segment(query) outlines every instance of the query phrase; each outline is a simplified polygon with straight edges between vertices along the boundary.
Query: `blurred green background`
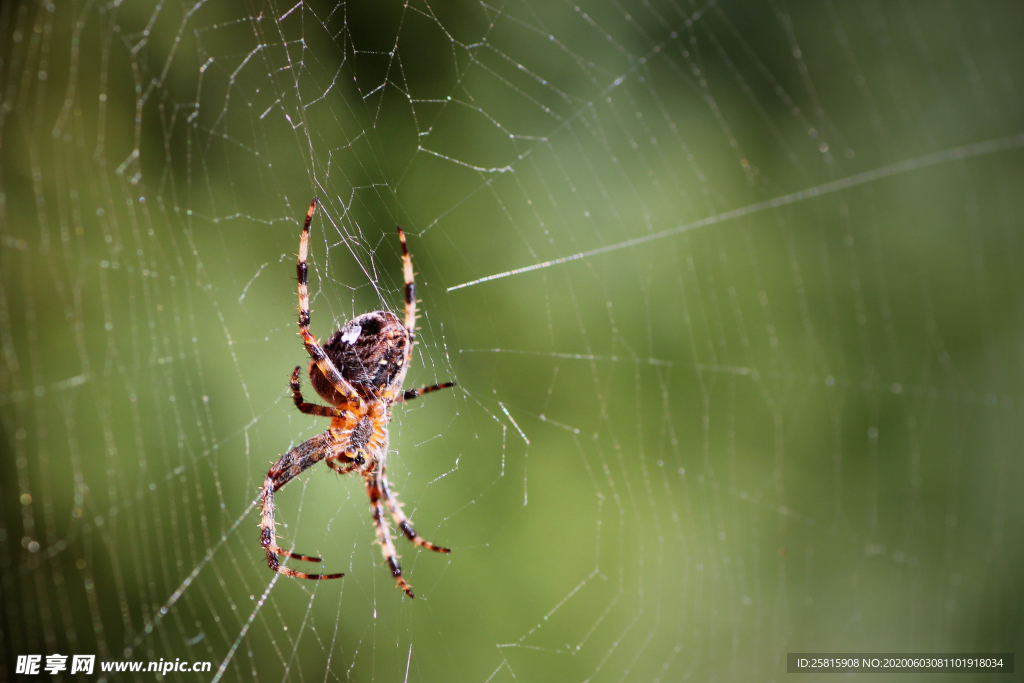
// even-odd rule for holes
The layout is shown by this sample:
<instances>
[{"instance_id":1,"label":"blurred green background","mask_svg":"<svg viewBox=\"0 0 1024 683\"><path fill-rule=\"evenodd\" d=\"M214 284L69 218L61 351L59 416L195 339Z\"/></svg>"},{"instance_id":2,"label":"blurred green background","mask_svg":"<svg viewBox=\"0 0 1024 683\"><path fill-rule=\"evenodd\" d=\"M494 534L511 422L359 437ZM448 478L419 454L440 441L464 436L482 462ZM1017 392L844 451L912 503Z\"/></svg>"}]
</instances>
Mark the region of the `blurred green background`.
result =
<instances>
[{"instance_id":1,"label":"blurred green background","mask_svg":"<svg viewBox=\"0 0 1024 683\"><path fill-rule=\"evenodd\" d=\"M1024 193L1023 9L1015 2L657 2L235 3L212 0L203 4L138 2L3 3L0 13L0 589L0 659L10 673L19 654L97 654L100 659L211 661L224 680L590 681L781 680L788 652L1020 652L1023 641ZM313 223L310 265L314 333L323 338L354 314L401 305L401 270L394 225L405 226L418 277L422 327L409 386L456 378L460 387L395 409L389 473L423 536L454 549L450 556L421 553L398 541L417 600L405 600L381 562L362 485L317 466L277 495L281 536L346 578L322 584L278 577L267 569L251 504L272 460L326 426L291 406L287 375L306 358L297 336L294 264L301 219L314 194L323 204ZM603 248L606 252L456 289L479 278ZM740 215L660 237L657 233L747 207Z\"/></svg>"}]
</instances>

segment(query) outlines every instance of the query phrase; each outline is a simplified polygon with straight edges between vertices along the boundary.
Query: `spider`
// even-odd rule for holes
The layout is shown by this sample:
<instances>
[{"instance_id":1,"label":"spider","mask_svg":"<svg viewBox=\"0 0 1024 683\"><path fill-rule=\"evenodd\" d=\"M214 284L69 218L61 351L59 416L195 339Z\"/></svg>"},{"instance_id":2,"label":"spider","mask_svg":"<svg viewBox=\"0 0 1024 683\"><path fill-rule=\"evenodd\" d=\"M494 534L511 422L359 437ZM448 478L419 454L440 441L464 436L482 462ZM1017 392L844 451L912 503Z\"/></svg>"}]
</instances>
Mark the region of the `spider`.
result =
<instances>
[{"instance_id":1,"label":"spider","mask_svg":"<svg viewBox=\"0 0 1024 683\"><path fill-rule=\"evenodd\" d=\"M384 515L384 504L402 533L415 545L444 554L451 550L430 543L417 534L392 491L385 473L392 406L456 384L452 382L401 391L413 349L416 312L414 275L403 229L398 227L403 259L405 304L405 324L390 311L374 311L354 318L338 329L322 347L310 332L310 315L307 282L307 260L310 225L318 202L314 197L306 215L300 241L297 265L299 308L299 332L310 358L308 373L313 389L329 406L305 402L300 389L301 365L292 372L290 386L296 408L302 413L331 419L329 429L289 450L270 468L262 489L261 545L266 551L269 568L291 577L319 580L341 578L343 574L309 574L280 565L279 556L317 563L322 559L292 552L277 546L274 517L274 493L305 470L322 460L341 476L355 471L364 477L376 533L384 558L397 584L411 599L415 596L403 575Z\"/></svg>"}]
</instances>

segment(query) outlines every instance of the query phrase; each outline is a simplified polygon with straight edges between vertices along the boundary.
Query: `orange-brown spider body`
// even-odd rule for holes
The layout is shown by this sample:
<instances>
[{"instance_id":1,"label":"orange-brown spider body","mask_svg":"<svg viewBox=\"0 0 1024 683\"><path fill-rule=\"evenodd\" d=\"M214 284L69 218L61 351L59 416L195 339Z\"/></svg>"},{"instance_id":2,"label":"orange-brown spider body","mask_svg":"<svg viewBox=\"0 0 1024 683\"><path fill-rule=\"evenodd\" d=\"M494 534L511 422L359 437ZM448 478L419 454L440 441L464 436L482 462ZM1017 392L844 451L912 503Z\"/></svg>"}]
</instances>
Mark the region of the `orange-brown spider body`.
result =
<instances>
[{"instance_id":1,"label":"orange-brown spider body","mask_svg":"<svg viewBox=\"0 0 1024 683\"><path fill-rule=\"evenodd\" d=\"M402 385L411 360L416 314L414 274L403 231L398 228L402 249L405 286L405 322L389 311L376 311L359 316L340 327L322 347L309 331L310 320L307 279L309 228L317 203L315 198L308 210L301 237L297 266L300 334L311 359L307 369L312 387L329 406L307 403L302 397L299 379L302 367L294 368L290 385L296 407L303 413L332 419L328 430L286 452L269 471L262 489L261 545L266 551L269 568L286 575L306 579L338 579L344 574L309 574L281 566L279 556L313 562L321 559L284 550L277 545L274 517L274 493L303 471L322 460L339 474L360 473L366 485L378 542L396 583L410 598L415 597L403 575L384 515L385 505L399 530L417 546L446 554L450 551L426 541L416 533L390 488L385 472L389 441L388 430L393 405L436 390L454 386L454 382L402 391Z\"/></svg>"}]
</instances>

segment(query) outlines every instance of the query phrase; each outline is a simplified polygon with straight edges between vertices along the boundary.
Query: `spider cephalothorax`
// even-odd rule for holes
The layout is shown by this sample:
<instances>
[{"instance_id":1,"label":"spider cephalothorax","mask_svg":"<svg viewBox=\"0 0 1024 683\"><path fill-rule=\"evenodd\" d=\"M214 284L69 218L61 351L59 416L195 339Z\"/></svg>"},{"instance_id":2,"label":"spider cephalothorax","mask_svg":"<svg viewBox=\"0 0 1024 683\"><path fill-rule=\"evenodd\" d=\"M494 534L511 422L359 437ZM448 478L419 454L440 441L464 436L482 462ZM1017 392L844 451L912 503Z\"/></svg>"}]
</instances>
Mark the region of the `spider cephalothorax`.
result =
<instances>
[{"instance_id":1,"label":"spider cephalothorax","mask_svg":"<svg viewBox=\"0 0 1024 683\"><path fill-rule=\"evenodd\" d=\"M309 331L310 318L307 283L309 228L317 203L314 198L307 213L301 237L297 266L300 334L311 359L308 370L312 387L330 406L306 403L302 397L299 379L302 367L294 368L290 385L296 407L303 413L332 419L329 429L286 452L268 472L262 491L261 544L266 550L269 568L289 576L308 579L338 579L344 574L307 574L280 565L279 556L314 562L321 559L284 550L277 545L274 518L274 493L303 471L322 460L340 475L358 471L365 480L378 542L396 582L410 598L414 596L402 573L384 516L383 503L404 535L417 546L443 553L450 551L426 541L416 533L390 488L385 472L391 405L437 390L454 386L453 382L402 391L401 387L411 359L416 315L415 288L411 262L402 228L397 228L402 248L405 285L405 322L389 311L376 311L358 316L336 331L322 347Z\"/></svg>"}]
</instances>

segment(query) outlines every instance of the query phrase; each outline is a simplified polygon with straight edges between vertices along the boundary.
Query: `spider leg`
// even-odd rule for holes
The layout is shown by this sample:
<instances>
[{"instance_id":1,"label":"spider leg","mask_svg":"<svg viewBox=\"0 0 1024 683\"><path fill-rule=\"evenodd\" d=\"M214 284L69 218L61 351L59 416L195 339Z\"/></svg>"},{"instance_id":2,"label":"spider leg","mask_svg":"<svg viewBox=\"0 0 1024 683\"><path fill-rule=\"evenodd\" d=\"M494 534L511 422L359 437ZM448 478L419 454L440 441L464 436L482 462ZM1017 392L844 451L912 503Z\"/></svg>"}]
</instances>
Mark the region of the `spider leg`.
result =
<instances>
[{"instance_id":1,"label":"spider leg","mask_svg":"<svg viewBox=\"0 0 1024 683\"><path fill-rule=\"evenodd\" d=\"M345 380L309 330L310 316L307 280L307 259L309 247L309 229L318 201L314 197L308 210L301 236L297 264L298 293L299 301L299 326L306 350L323 375L340 395L358 404L363 403L358 394L351 384Z\"/></svg>"},{"instance_id":2,"label":"spider leg","mask_svg":"<svg viewBox=\"0 0 1024 683\"><path fill-rule=\"evenodd\" d=\"M301 367L297 366L293 371L290 382L290 386L294 402L298 410L302 413L322 417L328 417L330 418L342 416L346 411L336 408L309 403L304 401L301 391L300 380Z\"/></svg>"},{"instance_id":3,"label":"spider leg","mask_svg":"<svg viewBox=\"0 0 1024 683\"><path fill-rule=\"evenodd\" d=\"M381 545L383 555L398 586L411 598L415 597L410 586L403 578L396 551L391 539L384 516L383 506L381 505L382 491L381 481L377 475L367 475L366 484L371 506L372 515L378 541Z\"/></svg>"},{"instance_id":4,"label":"spider leg","mask_svg":"<svg viewBox=\"0 0 1024 683\"><path fill-rule=\"evenodd\" d=\"M338 475L346 475L356 469L363 464L362 458L357 461L351 459L344 455L336 455L328 457L325 461L328 467L335 471ZM347 464L339 464L339 460Z\"/></svg>"},{"instance_id":5,"label":"spider leg","mask_svg":"<svg viewBox=\"0 0 1024 683\"><path fill-rule=\"evenodd\" d=\"M405 286L405 319L404 324L412 338L415 330L416 314L416 307L414 274L404 232L402 228L398 225L398 233L402 249L403 267Z\"/></svg>"},{"instance_id":6,"label":"spider leg","mask_svg":"<svg viewBox=\"0 0 1024 683\"><path fill-rule=\"evenodd\" d=\"M344 574L311 574L296 571L280 565L278 555L305 561L320 562L320 558L303 555L282 549L276 543L276 531L274 517L274 493L295 477L322 459L331 451L332 442L329 430L291 449L278 460L268 473L261 494L262 503L261 530L261 545L266 549L268 566L273 570L292 577L307 579L327 579L340 578Z\"/></svg>"},{"instance_id":7,"label":"spider leg","mask_svg":"<svg viewBox=\"0 0 1024 683\"><path fill-rule=\"evenodd\" d=\"M411 389L404 391L403 395L399 396L395 401L395 403L400 403L414 399L424 394L447 388L453 387L457 384L453 381L445 382L445 383Z\"/></svg>"},{"instance_id":8,"label":"spider leg","mask_svg":"<svg viewBox=\"0 0 1024 683\"><path fill-rule=\"evenodd\" d=\"M451 549L438 546L425 540L415 531L397 499L392 493L390 489L390 485L386 477L382 475L382 490L385 501L389 510L397 525L402 531L408 539L416 545L432 551L449 554Z\"/></svg>"}]
</instances>

